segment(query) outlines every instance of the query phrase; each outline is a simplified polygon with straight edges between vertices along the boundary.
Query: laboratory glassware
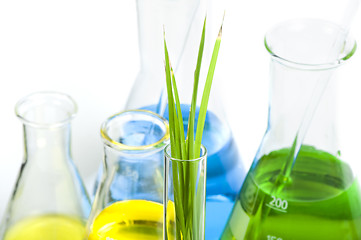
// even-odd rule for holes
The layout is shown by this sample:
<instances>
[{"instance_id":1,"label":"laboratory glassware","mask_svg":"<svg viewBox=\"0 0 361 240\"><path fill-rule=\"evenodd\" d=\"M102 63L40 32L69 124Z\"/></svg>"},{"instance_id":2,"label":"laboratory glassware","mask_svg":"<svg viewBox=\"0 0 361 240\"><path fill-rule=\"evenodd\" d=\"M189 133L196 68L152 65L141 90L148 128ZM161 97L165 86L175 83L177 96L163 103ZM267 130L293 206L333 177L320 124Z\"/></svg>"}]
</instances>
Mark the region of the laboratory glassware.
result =
<instances>
[{"instance_id":1,"label":"laboratory glassware","mask_svg":"<svg viewBox=\"0 0 361 240\"><path fill-rule=\"evenodd\" d=\"M205 240L205 212L206 180L207 158L207 151L205 147L201 145L201 153L199 158L187 160L178 159L171 156L171 146L169 143L164 150L165 160L165 169L164 173L165 179L164 190L165 188L164 213L164 240L169 239L182 240L180 239L195 240Z\"/></svg>"},{"instance_id":2,"label":"laboratory glassware","mask_svg":"<svg viewBox=\"0 0 361 240\"><path fill-rule=\"evenodd\" d=\"M167 121L155 113L145 110L128 110L110 117L101 125L101 136L104 147L104 154L101 180L98 187L87 226L89 240L128 239L163 239L163 191L164 181L163 174L164 168L163 149L169 141L169 130Z\"/></svg>"},{"instance_id":3,"label":"laboratory glassware","mask_svg":"<svg viewBox=\"0 0 361 240\"><path fill-rule=\"evenodd\" d=\"M342 120L353 117L344 115L346 107L337 96L340 80L345 84L352 84L350 79L342 78L342 65L352 57L356 49L356 43L347 35L347 30L334 23L318 19L300 19L287 21L277 26L265 35L265 46L271 56L270 72L271 86L268 127L233 209L221 239L250 239L254 240L263 239L271 240L302 239L314 240L319 239L337 240L342 239L361 239L361 195L359 182L356 176L357 170L356 162L360 160L356 148L352 147L359 138L353 131L347 138L344 132L349 132Z\"/></svg>"},{"instance_id":4,"label":"laboratory glassware","mask_svg":"<svg viewBox=\"0 0 361 240\"><path fill-rule=\"evenodd\" d=\"M33 240L37 239L58 240L83 240L86 232L85 226L91 206L86 190L72 160L70 150L71 122L77 111L77 106L73 99L65 94L53 92L38 92L29 95L19 101L16 105L16 115L23 122L24 145L24 157L19 174L1 225L0 238L4 240L17 240L24 239Z\"/></svg>"},{"instance_id":5,"label":"laboratory glassware","mask_svg":"<svg viewBox=\"0 0 361 240\"><path fill-rule=\"evenodd\" d=\"M200 80L200 84L204 84L206 73L210 59L209 53L213 51L213 45L220 24L214 22L222 20L223 10L219 9L220 15L214 8L216 1L204 0L137 0L138 26L139 31L140 69L126 105L126 109L145 109L153 111L166 118L168 117L165 83L164 62L164 33L166 37L170 57L175 74L181 103L182 114L184 118L184 128L186 132L191 99L193 83L199 45L205 15L207 11L207 23L205 48ZM202 143L208 150L207 190L206 239L218 239L231 210L237 194L243 182L246 173L231 130L227 121L219 91L213 86L209 103ZM216 87L222 80L215 77L213 82ZM199 98L196 102L200 103L201 94L198 94Z\"/></svg>"}]
</instances>

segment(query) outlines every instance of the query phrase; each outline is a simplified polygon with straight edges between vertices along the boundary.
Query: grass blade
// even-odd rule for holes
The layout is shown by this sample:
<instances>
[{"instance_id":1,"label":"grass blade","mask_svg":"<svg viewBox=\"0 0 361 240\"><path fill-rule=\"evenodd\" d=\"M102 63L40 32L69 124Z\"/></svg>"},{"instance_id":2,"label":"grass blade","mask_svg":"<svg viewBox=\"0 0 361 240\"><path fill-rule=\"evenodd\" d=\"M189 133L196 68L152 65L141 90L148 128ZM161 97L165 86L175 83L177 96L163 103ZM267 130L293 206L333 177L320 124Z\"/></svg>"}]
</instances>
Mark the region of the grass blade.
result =
<instances>
[{"instance_id":1,"label":"grass blade","mask_svg":"<svg viewBox=\"0 0 361 240\"><path fill-rule=\"evenodd\" d=\"M186 158L188 154L186 153L185 138L183 120L181 108L180 103L179 96L175 79L174 73L172 67L171 68L171 75L173 90L173 92L175 100L176 108L176 112L174 111L173 110L174 114L175 115L177 111L177 116L173 117L175 118L175 124L176 138L178 138L179 144L180 145L177 144L176 148L177 148L180 154L177 158L182 159ZM184 169L182 163L176 163L177 165L177 169L179 172L179 179L180 191L182 192L185 188L187 180L186 174ZM183 197L182 198L183 202L184 202L186 198L186 194L181 193L183 194L179 195Z\"/></svg>"},{"instance_id":2,"label":"grass blade","mask_svg":"<svg viewBox=\"0 0 361 240\"><path fill-rule=\"evenodd\" d=\"M176 116L173 96L171 75L170 66L169 56L166 43L165 36L164 37L165 64L166 81L168 98L169 120L169 125L171 145L171 152L172 156L178 158L179 152L177 148L178 144L176 129L175 125L177 121ZM179 173L178 162L172 166L173 178L174 197L175 205L176 217L176 221L180 227L184 226L184 217L185 217L183 209L182 204L183 199L182 199L184 187L181 183L182 182L180 178Z\"/></svg>"},{"instance_id":3,"label":"grass blade","mask_svg":"<svg viewBox=\"0 0 361 240\"><path fill-rule=\"evenodd\" d=\"M221 26L213 51L200 106L198 116L198 123L196 123L198 87L205 41L206 17L204 21L201 39L198 52L197 65L194 74L193 90L188 122L187 136L185 138L182 111L176 81L173 70L170 63L166 42L164 36L165 64L166 80L168 97L169 119L169 123L171 143L171 151L172 157L184 160L196 160L200 155L202 138L210 93L220 45L222 33L222 26ZM205 224L199 222L200 218L204 219L202 215L204 214L203 209L198 208L204 206L205 193L204 191L206 178L205 173L200 177L199 161L185 161L183 162L173 161L172 166L175 211L176 215L176 231L175 236L179 239L192 239L197 240L203 237L203 232L199 228ZM196 133L194 127L197 126Z\"/></svg>"},{"instance_id":4,"label":"grass blade","mask_svg":"<svg viewBox=\"0 0 361 240\"><path fill-rule=\"evenodd\" d=\"M175 112L174 100L172 88L171 75L170 68L170 64L168 51L166 43L165 36L164 37L164 41L165 61L165 66L166 80L168 99L169 118L170 138L170 139L172 143L171 148L171 152L173 156L178 158L179 154L177 147L178 146L178 142L175 123L176 123L175 115L174 110Z\"/></svg>"},{"instance_id":5,"label":"grass blade","mask_svg":"<svg viewBox=\"0 0 361 240\"><path fill-rule=\"evenodd\" d=\"M202 98L201 103L198 119L195 146L196 156L200 156L200 149L203 132L205 121L210 93L213 78L219 51L221 41L222 33L223 21L216 40L216 42L213 51L211 60L209 68L205 85Z\"/></svg>"},{"instance_id":6,"label":"grass blade","mask_svg":"<svg viewBox=\"0 0 361 240\"><path fill-rule=\"evenodd\" d=\"M198 90L199 78L204 47L205 32L206 22L206 18L205 18L203 26L202 34L198 54L197 65L194 74L194 80L192 98L191 106L188 123L188 132L187 130L188 143L189 159L193 159L196 158L195 152L194 135L194 128L196 108L197 94Z\"/></svg>"},{"instance_id":7,"label":"grass blade","mask_svg":"<svg viewBox=\"0 0 361 240\"><path fill-rule=\"evenodd\" d=\"M180 147L181 155L180 159L183 159L187 157L188 156L185 144L185 137L184 130L183 119L180 102L176 83L174 73L172 67L171 70L171 75L173 88L175 101L176 103L177 116L178 124L178 134L180 143Z\"/></svg>"}]
</instances>

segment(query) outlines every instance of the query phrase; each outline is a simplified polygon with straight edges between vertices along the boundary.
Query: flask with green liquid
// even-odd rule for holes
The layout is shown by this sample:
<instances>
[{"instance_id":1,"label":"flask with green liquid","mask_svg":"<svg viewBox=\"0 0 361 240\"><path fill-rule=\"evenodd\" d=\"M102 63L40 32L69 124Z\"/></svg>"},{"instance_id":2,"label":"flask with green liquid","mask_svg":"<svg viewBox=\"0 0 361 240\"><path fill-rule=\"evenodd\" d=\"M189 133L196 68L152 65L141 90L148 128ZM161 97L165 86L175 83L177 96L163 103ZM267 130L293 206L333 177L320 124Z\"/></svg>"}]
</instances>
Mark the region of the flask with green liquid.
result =
<instances>
[{"instance_id":1,"label":"flask with green liquid","mask_svg":"<svg viewBox=\"0 0 361 240\"><path fill-rule=\"evenodd\" d=\"M115 115L107 119L101 127L101 135L104 145L104 155L101 180L98 186L87 226L88 240L115 240L140 239L157 240L163 238L163 169L163 149L169 141L169 132L167 120L154 113L146 110L128 110Z\"/></svg>"},{"instance_id":2,"label":"flask with green liquid","mask_svg":"<svg viewBox=\"0 0 361 240\"><path fill-rule=\"evenodd\" d=\"M51 240L83 240L86 232L85 225L90 209L90 202L82 181L71 158L70 147L70 123L77 110L75 102L66 94L51 92L40 92L29 95L18 102L16 106L16 115L23 122L24 140L24 158L16 184L2 222L0 226L0 240L38 240L42 239Z\"/></svg>"},{"instance_id":3,"label":"flask with green liquid","mask_svg":"<svg viewBox=\"0 0 361 240\"><path fill-rule=\"evenodd\" d=\"M336 92L341 89L337 82L342 64L352 57L356 49L356 43L347 35L347 31L338 25L326 21L313 19L290 20L279 25L265 35L265 45L271 56L271 89L268 128L234 206L221 239L254 240L361 240L361 194L359 180L355 174L360 161L358 151L359 137L355 128L350 128L352 118L347 111L347 105L339 104L341 99L337 99ZM342 78L342 83L351 85L350 79Z\"/></svg>"}]
</instances>

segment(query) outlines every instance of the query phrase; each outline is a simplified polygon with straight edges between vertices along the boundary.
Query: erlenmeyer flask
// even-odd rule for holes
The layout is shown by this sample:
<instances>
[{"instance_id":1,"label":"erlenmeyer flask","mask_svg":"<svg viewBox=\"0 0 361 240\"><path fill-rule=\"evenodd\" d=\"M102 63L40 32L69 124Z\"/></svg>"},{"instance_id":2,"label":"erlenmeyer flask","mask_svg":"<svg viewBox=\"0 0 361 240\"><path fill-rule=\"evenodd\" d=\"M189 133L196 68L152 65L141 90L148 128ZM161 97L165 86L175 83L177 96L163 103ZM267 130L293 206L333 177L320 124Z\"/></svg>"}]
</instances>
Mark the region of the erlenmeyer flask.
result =
<instances>
[{"instance_id":1,"label":"erlenmeyer flask","mask_svg":"<svg viewBox=\"0 0 361 240\"><path fill-rule=\"evenodd\" d=\"M103 173L93 204L87 227L90 240L127 239L163 239L163 175L164 167L163 150L169 139L169 131L167 121L155 113L144 110L132 110L119 113L107 119L101 127L101 135L104 145Z\"/></svg>"},{"instance_id":2,"label":"erlenmeyer flask","mask_svg":"<svg viewBox=\"0 0 361 240\"><path fill-rule=\"evenodd\" d=\"M205 54L203 58L202 71L207 70L210 58L207 54L211 53L218 29L213 29L212 24L218 13L212 14L212 1L208 0L137 0L138 20L141 68L133 87L126 105L126 109L145 109L153 111L168 119L165 87L163 26L166 35L169 53L175 73L180 98L183 118L186 118L189 114L193 83L199 44L201 36L204 17L207 11L207 22L205 50ZM216 87L213 87L209 104L202 143L208 149L207 172L206 239L218 239L229 215L237 194L243 182L246 172L243 167L239 153L225 115L221 99ZM188 119L184 119L184 129L187 130ZM221 14L218 20L222 19L223 10L220 9ZM196 102L200 103L201 93L198 93L199 98ZM201 73L200 81L205 80ZM214 79L215 82L222 79Z\"/></svg>"},{"instance_id":3,"label":"erlenmeyer flask","mask_svg":"<svg viewBox=\"0 0 361 240\"><path fill-rule=\"evenodd\" d=\"M87 193L71 158L70 147L70 123L77 110L75 102L68 96L60 93L50 92L38 92L30 95L19 101L16 106L16 114L23 124L25 154L18 178L0 229L0 238L6 240L18 240L22 239L35 240L41 239L54 240L83 240L86 232L85 225L91 207Z\"/></svg>"},{"instance_id":4,"label":"erlenmeyer flask","mask_svg":"<svg viewBox=\"0 0 361 240\"><path fill-rule=\"evenodd\" d=\"M345 139L344 130L341 119L351 117L339 115L342 108L347 106L338 104L336 93L339 89L336 80L342 76L337 74L341 65L353 55L356 49L356 43L348 37L342 28L335 24L323 20L306 19L288 21L278 26L265 35L265 45L271 56L271 92L268 127L259 149L236 202L221 239L273 239L313 240L320 239L336 240L343 239L361 239L361 194L358 180L355 175L354 162L359 155L352 146L359 136ZM348 80L342 79L343 84Z\"/></svg>"}]
</instances>

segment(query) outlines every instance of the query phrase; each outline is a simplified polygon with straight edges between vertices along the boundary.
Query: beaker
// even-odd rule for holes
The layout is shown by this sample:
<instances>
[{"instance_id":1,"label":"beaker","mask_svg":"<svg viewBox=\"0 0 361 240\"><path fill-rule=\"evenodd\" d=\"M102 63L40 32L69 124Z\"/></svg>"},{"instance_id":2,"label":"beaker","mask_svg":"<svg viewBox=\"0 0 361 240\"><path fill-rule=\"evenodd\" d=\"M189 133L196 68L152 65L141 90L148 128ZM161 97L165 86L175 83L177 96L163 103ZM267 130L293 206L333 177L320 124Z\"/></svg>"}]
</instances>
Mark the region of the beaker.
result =
<instances>
[{"instance_id":1,"label":"beaker","mask_svg":"<svg viewBox=\"0 0 361 240\"><path fill-rule=\"evenodd\" d=\"M163 29L164 29L171 61L175 73L181 104L182 114L184 118L184 129L187 130L188 118L192 95L192 91L199 44L201 37L205 14L207 13L206 39L200 81L200 85L204 84L205 78L205 72L208 66L215 38L220 25L212 24L217 21L221 22L223 10L217 9L222 13L217 17L218 12L212 10L215 1L207 0L137 0L140 57L141 61L140 71L134 84L126 105L126 109L145 109L150 110L168 119L168 114L165 89L164 56L164 48ZM246 172L244 168L235 142L224 112L224 106L216 86L222 79L214 79L204 130L202 144L208 149L206 231L206 238L218 239L231 210L237 194L243 182ZM197 104L203 94L199 91ZM196 119L198 114L197 110Z\"/></svg>"},{"instance_id":2,"label":"beaker","mask_svg":"<svg viewBox=\"0 0 361 240\"><path fill-rule=\"evenodd\" d=\"M271 55L270 75L271 85L268 127L233 209L221 239L261 239L274 240L287 239L300 240L306 239L310 240L323 239L333 240L348 239L361 239L361 191L353 163L359 155L354 148L350 148L359 137L354 132L352 138L343 139L345 127L339 119L352 117L339 115L347 105L339 105L337 94L339 90L338 80L343 76L338 74L346 60L352 57L356 49L356 44L339 25L327 21L314 19L289 20L277 26L265 35L265 47ZM351 84L344 77L341 84Z\"/></svg>"},{"instance_id":3,"label":"beaker","mask_svg":"<svg viewBox=\"0 0 361 240\"><path fill-rule=\"evenodd\" d=\"M115 115L109 118L101 125L101 136L104 146L103 173L95 197L87 226L89 233L89 240L152 239L162 239L163 235L163 173L164 169L163 150L169 139L169 131L167 121L155 113L144 110L128 110Z\"/></svg>"},{"instance_id":4,"label":"beaker","mask_svg":"<svg viewBox=\"0 0 361 240\"><path fill-rule=\"evenodd\" d=\"M17 240L24 239L33 240L37 239L66 240L83 240L86 232L85 225L91 207L87 193L71 157L70 144L71 128L70 124L77 111L76 103L67 95L54 92L38 92L25 97L16 104L16 115L23 122L24 145L24 159L9 203L2 222L0 232L0 238L6 240Z\"/></svg>"}]
</instances>

